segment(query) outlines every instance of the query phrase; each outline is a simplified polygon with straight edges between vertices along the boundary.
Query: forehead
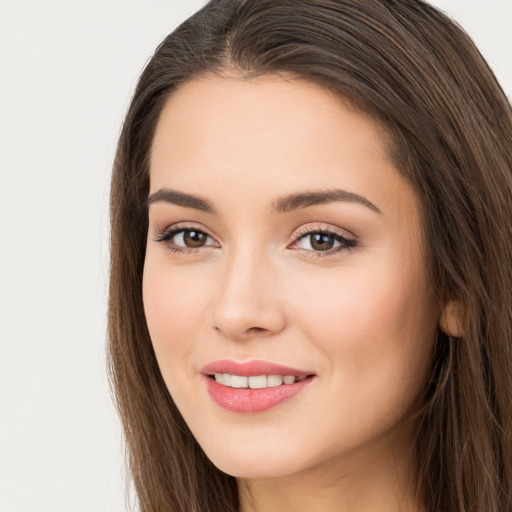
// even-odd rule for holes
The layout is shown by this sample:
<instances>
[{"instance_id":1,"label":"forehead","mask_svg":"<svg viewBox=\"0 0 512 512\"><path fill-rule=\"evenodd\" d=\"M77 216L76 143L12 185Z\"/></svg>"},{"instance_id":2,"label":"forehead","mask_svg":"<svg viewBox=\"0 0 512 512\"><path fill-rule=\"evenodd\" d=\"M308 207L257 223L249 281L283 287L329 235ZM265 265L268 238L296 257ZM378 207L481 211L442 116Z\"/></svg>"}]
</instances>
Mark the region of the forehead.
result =
<instances>
[{"instance_id":1,"label":"forehead","mask_svg":"<svg viewBox=\"0 0 512 512\"><path fill-rule=\"evenodd\" d=\"M275 134L270 130L287 129L272 139L280 146L293 141L293 137L309 136L313 130L320 137L336 131L335 137L343 137L347 119L340 123L340 114L349 117L352 124L358 124L359 131L367 140L367 149L384 156L386 143L385 132L382 126L369 116L357 111L352 102L312 82L291 76L265 75L249 79L234 77L220 77L207 75L183 85L173 92L163 109L157 129L157 137L164 129L170 134L173 126L189 139L202 142L227 143L233 139L234 134L229 132L229 137L223 137L231 129L237 130L239 139L243 138L246 146L251 140L260 141L268 133L267 143ZM184 133L188 127L193 127L192 131Z\"/></svg>"},{"instance_id":2,"label":"forehead","mask_svg":"<svg viewBox=\"0 0 512 512\"><path fill-rule=\"evenodd\" d=\"M151 192L165 187L182 188L220 197L221 191L224 199L233 190L243 207L251 197L251 203L256 204L259 192L264 192L270 203L273 197L308 189L343 188L357 194L366 195L372 203L381 202L383 209L396 215L404 208L418 208L415 195L389 158L387 139L381 126L370 117L356 111L350 104L328 90L305 80L284 78L276 75L264 75L253 79L224 78L208 76L189 82L174 92L164 107L157 126L151 154L150 167Z\"/></svg>"}]
</instances>

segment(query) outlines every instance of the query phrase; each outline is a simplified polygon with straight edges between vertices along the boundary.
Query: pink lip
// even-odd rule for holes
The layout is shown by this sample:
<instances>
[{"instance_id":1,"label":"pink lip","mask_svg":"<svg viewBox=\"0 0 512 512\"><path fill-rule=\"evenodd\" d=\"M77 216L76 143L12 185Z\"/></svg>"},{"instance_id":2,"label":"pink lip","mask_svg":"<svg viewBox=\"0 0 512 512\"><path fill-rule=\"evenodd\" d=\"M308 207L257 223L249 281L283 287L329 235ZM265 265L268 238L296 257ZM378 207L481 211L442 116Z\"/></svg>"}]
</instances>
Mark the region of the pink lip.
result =
<instances>
[{"instance_id":1,"label":"pink lip","mask_svg":"<svg viewBox=\"0 0 512 512\"><path fill-rule=\"evenodd\" d=\"M211 363L205 366L201 369L201 373L205 375L212 375L216 373L227 373L244 376L271 375L281 375L306 376L314 374L314 372L301 370L260 360L252 360L245 362L239 362L228 359L222 359Z\"/></svg>"},{"instance_id":2,"label":"pink lip","mask_svg":"<svg viewBox=\"0 0 512 512\"><path fill-rule=\"evenodd\" d=\"M230 360L219 360L205 366L201 371L203 375L207 389L212 399L220 406L230 411L245 413L255 413L265 411L295 396L307 386L314 378L314 373L285 366L257 360L241 363ZM292 384L260 389L240 388L234 388L220 384L209 376L217 373L227 373L246 376L265 375L283 375L303 376L308 377Z\"/></svg>"}]
</instances>

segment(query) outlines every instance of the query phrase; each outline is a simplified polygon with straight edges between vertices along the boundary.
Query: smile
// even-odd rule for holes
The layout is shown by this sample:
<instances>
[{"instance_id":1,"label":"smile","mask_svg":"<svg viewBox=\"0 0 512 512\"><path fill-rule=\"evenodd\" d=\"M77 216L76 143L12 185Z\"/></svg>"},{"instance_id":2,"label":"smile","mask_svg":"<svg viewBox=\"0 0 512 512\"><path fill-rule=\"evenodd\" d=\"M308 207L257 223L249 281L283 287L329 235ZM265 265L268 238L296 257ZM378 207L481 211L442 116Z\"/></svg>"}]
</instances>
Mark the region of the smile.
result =
<instances>
[{"instance_id":1,"label":"smile","mask_svg":"<svg viewBox=\"0 0 512 512\"><path fill-rule=\"evenodd\" d=\"M226 386L236 388L240 388L261 389L293 384L306 378L306 376L297 377L290 375L283 376L279 375L265 375L251 376L235 375L227 373L215 373L214 377L215 381Z\"/></svg>"},{"instance_id":2,"label":"smile","mask_svg":"<svg viewBox=\"0 0 512 512\"><path fill-rule=\"evenodd\" d=\"M264 361L253 360L246 362L238 362L231 360L220 360L205 366L201 372L204 376L207 390L210 396L217 405L232 412L247 413L263 412L288 400L300 393L317 376L312 372L300 370Z\"/></svg>"}]
</instances>

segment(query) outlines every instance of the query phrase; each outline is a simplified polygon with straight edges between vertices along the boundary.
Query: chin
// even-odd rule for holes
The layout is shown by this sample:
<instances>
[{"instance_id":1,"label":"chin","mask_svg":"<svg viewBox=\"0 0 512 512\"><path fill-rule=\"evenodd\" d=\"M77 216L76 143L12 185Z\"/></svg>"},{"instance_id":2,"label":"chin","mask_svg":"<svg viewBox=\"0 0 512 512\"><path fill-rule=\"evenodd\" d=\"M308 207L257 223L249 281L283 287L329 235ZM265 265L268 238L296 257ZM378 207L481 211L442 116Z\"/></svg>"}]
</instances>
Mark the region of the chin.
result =
<instances>
[{"instance_id":1,"label":"chin","mask_svg":"<svg viewBox=\"0 0 512 512\"><path fill-rule=\"evenodd\" d=\"M207 456L216 467L227 474L237 478L272 478L285 476L295 473L301 469L300 464L299 454L295 453L291 454L282 450L276 449L271 452L264 450L248 450L246 449L238 450L233 447L226 448L225 446L220 450L204 450Z\"/></svg>"},{"instance_id":2,"label":"chin","mask_svg":"<svg viewBox=\"0 0 512 512\"><path fill-rule=\"evenodd\" d=\"M243 460L222 460L218 465L215 460L211 460L217 468L227 474L237 478L253 479L266 478L274 478L281 477L292 474L296 472L295 468L291 467L285 463L280 464L277 462L259 463L245 459Z\"/></svg>"}]
</instances>

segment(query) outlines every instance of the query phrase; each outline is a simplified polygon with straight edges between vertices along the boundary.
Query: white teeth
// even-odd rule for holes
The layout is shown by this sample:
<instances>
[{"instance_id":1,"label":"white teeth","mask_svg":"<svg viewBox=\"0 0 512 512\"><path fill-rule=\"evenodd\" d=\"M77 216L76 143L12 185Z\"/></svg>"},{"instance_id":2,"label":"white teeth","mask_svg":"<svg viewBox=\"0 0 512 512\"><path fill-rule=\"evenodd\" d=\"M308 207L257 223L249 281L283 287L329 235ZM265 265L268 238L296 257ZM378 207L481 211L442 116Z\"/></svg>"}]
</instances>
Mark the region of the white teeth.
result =
<instances>
[{"instance_id":1,"label":"white teeth","mask_svg":"<svg viewBox=\"0 0 512 512\"><path fill-rule=\"evenodd\" d=\"M232 375L231 380L231 387L238 388L246 388L248 385L248 378L249 377L245 376Z\"/></svg>"},{"instance_id":2,"label":"white teeth","mask_svg":"<svg viewBox=\"0 0 512 512\"><path fill-rule=\"evenodd\" d=\"M297 377L289 375L285 376L277 375L269 375L249 376L251 377L235 375L224 373L215 373L214 379L219 383L229 387L240 388L262 389L269 387L276 387L282 385L282 384L289 385L304 379L303 377Z\"/></svg>"},{"instance_id":3,"label":"white teeth","mask_svg":"<svg viewBox=\"0 0 512 512\"><path fill-rule=\"evenodd\" d=\"M260 376L252 376L248 377L248 384L251 389L257 389L266 388L267 386L267 378L264 374Z\"/></svg>"},{"instance_id":4,"label":"white teeth","mask_svg":"<svg viewBox=\"0 0 512 512\"><path fill-rule=\"evenodd\" d=\"M278 375L269 375L267 379L267 383L268 387L275 387L283 384L283 380L282 376Z\"/></svg>"}]
</instances>

